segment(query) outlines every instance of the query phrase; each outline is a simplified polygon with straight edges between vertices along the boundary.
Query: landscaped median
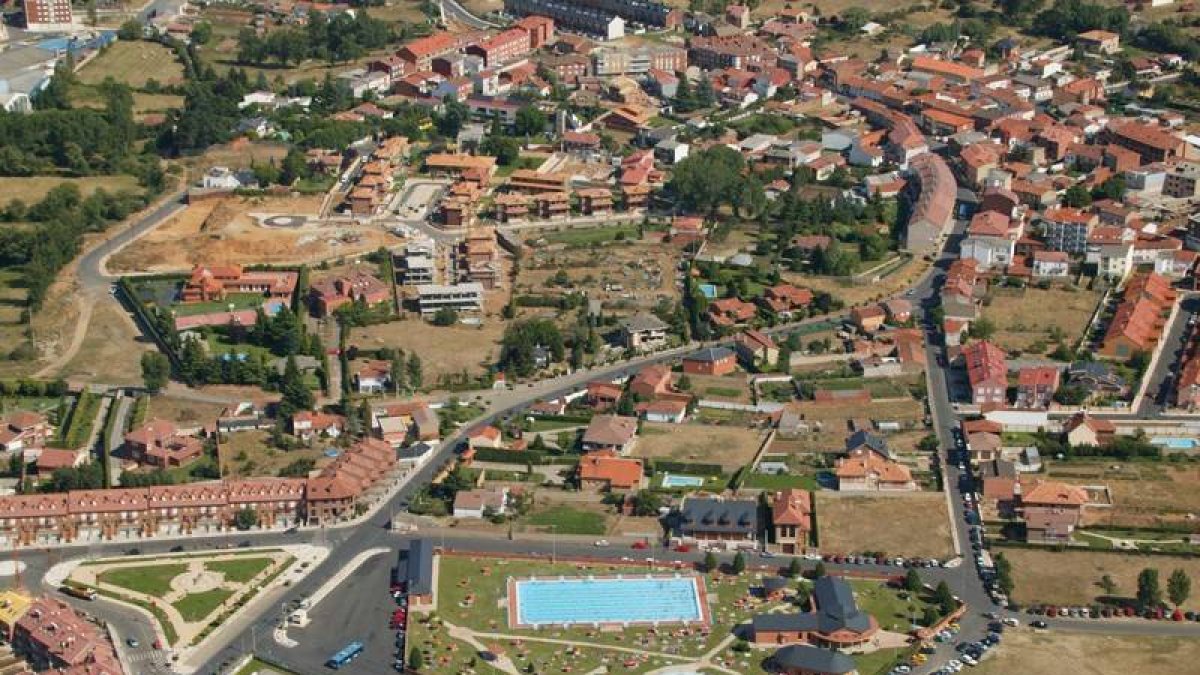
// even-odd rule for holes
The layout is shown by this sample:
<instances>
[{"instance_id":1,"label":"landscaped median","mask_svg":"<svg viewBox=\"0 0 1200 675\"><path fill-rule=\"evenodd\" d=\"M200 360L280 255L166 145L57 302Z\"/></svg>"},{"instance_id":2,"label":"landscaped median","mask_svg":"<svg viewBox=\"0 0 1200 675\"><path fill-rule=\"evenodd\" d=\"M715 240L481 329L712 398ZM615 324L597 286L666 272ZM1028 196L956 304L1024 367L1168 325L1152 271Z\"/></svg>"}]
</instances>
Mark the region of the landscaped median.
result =
<instances>
[{"instance_id":1,"label":"landscaped median","mask_svg":"<svg viewBox=\"0 0 1200 675\"><path fill-rule=\"evenodd\" d=\"M281 584L286 585L310 570L327 554L326 550L308 546L294 546L281 548L251 549L159 556L138 556L67 562L51 570L46 577L47 584L62 583L95 589L99 595L140 608L154 617L165 645L178 653L196 646L257 596Z\"/></svg>"}]
</instances>

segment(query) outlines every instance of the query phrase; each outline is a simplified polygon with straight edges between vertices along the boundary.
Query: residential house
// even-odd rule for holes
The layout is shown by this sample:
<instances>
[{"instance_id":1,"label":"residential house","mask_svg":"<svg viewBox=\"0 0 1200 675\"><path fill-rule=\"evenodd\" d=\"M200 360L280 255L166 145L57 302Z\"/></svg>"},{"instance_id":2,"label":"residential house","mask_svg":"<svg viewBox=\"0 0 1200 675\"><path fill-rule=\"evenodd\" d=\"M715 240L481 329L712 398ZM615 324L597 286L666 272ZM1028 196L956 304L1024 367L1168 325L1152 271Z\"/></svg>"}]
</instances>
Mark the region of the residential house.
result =
<instances>
[{"instance_id":1,"label":"residential house","mask_svg":"<svg viewBox=\"0 0 1200 675\"><path fill-rule=\"evenodd\" d=\"M766 288L759 301L767 311L784 320L792 319L810 305L813 300L813 294L810 290L798 288L789 284L780 284Z\"/></svg>"},{"instance_id":2,"label":"residential house","mask_svg":"<svg viewBox=\"0 0 1200 675\"><path fill-rule=\"evenodd\" d=\"M616 407L624 391L620 385L605 381L592 381L586 385L585 402L595 410L607 410Z\"/></svg>"},{"instance_id":3,"label":"residential house","mask_svg":"<svg viewBox=\"0 0 1200 675\"><path fill-rule=\"evenodd\" d=\"M652 314L640 313L624 319L620 323L620 334L623 347L637 351L650 351L662 348L666 345L669 334L670 326Z\"/></svg>"},{"instance_id":4,"label":"residential house","mask_svg":"<svg viewBox=\"0 0 1200 675\"><path fill-rule=\"evenodd\" d=\"M1069 274L1069 255L1064 251L1035 251L1032 256L1033 262L1032 271L1034 276L1040 278L1066 278Z\"/></svg>"},{"instance_id":5,"label":"residential house","mask_svg":"<svg viewBox=\"0 0 1200 675\"><path fill-rule=\"evenodd\" d=\"M17 410L9 414L4 421L4 425L0 430L0 450L12 452L41 447L44 443L55 435L54 429L45 416L39 413Z\"/></svg>"},{"instance_id":6,"label":"residential house","mask_svg":"<svg viewBox=\"0 0 1200 675\"><path fill-rule=\"evenodd\" d=\"M779 358L779 348L772 338L767 334L757 330L747 330L734 337L734 344L738 357L750 368L769 368L775 366Z\"/></svg>"},{"instance_id":7,"label":"residential house","mask_svg":"<svg viewBox=\"0 0 1200 675\"><path fill-rule=\"evenodd\" d=\"M652 422L680 424L685 420L688 410L688 402L679 398L668 398L638 404L636 408L640 416L647 421Z\"/></svg>"},{"instance_id":8,"label":"residential house","mask_svg":"<svg viewBox=\"0 0 1200 675\"><path fill-rule=\"evenodd\" d=\"M753 615L750 626L751 640L758 645L796 645L807 644L824 648L832 654L840 653L828 650L846 649L870 643L879 630L878 620L858 608L852 587L846 580L840 577L826 575L813 581L808 611L801 613L773 612ZM807 664L815 659L809 658L802 661Z\"/></svg>"},{"instance_id":9,"label":"residential house","mask_svg":"<svg viewBox=\"0 0 1200 675\"><path fill-rule=\"evenodd\" d=\"M1021 368L1018 372L1018 379L1015 408L1044 409L1049 407L1053 396L1059 387L1062 372L1060 368L1053 366L1032 366Z\"/></svg>"},{"instance_id":10,"label":"residential house","mask_svg":"<svg viewBox=\"0 0 1200 675\"><path fill-rule=\"evenodd\" d=\"M745 548L757 548L760 534L760 525L758 515L758 501L749 499L728 499L712 496L689 496L684 498L673 521L673 538L681 543L697 543L702 545L730 550Z\"/></svg>"},{"instance_id":11,"label":"residential house","mask_svg":"<svg viewBox=\"0 0 1200 675\"><path fill-rule=\"evenodd\" d=\"M158 419L153 419L126 434L124 438L124 451L130 459L136 462L159 468L169 468L183 466L200 457L203 453L203 444L200 439L180 433L178 427L173 423Z\"/></svg>"},{"instance_id":12,"label":"residential house","mask_svg":"<svg viewBox=\"0 0 1200 675\"><path fill-rule=\"evenodd\" d=\"M1176 300L1176 292L1165 278L1155 273L1134 276L1126 285L1097 353L1110 358L1127 359L1137 352L1151 352L1160 339L1168 316Z\"/></svg>"},{"instance_id":13,"label":"residential house","mask_svg":"<svg viewBox=\"0 0 1200 675\"><path fill-rule=\"evenodd\" d=\"M582 437L582 448L584 452L609 451L621 456L628 455L636 441L637 429L637 422L636 418L605 414L593 416Z\"/></svg>"},{"instance_id":14,"label":"residential house","mask_svg":"<svg viewBox=\"0 0 1200 675\"><path fill-rule=\"evenodd\" d=\"M586 490L607 491L614 490L635 491L641 488L645 481L643 460L615 456L602 451L586 454L580 460L578 471L581 488Z\"/></svg>"},{"instance_id":15,"label":"residential house","mask_svg":"<svg viewBox=\"0 0 1200 675\"><path fill-rule=\"evenodd\" d=\"M785 490L775 492L771 501L771 522L774 535L773 549L783 554L792 555L804 552L809 544L812 527L812 494L805 490L790 488Z\"/></svg>"},{"instance_id":16,"label":"residential house","mask_svg":"<svg viewBox=\"0 0 1200 675\"><path fill-rule=\"evenodd\" d=\"M362 301L369 306L392 301L392 288L390 283L386 283L373 275L359 270L355 270L347 275L317 280L311 284L310 297L314 313L319 317L327 316L340 307L352 302Z\"/></svg>"},{"instance_id":17,"label":"residential house","mask_svg":"<svg viewBox=\"0 0 1200 675\"><path fill-rule=\"evenodd\" d=\"M353 376L354 386L359 394L382 394L392 386L391 375L391 362L383 360L368 360L357 366Z\"/></svg>"},{"instance_id":18,"label":"residential house","mask_svg":"<svg viewBox=\"0 0 1200 675\"><path fill-rule=\"evenodd\" d=\"M702 375L723 376L735 371L737 366L737 354L732 350L725 347L710 347L688 355L682 359L682 368L684 373Z\"/></svg>"},{"instance_id":19,"label":"residential house","mask_svg":"<svg viewBox=\"0 0 1200 675\"><path fill-rule=\"evenodd\" d=\"M502 434L501 430L497 427L491 425L487 425L470 432L467 436L467 446L472 449L485 448L497 449L503 447Z\"/></svg>"},{"instance_id":20,"label":"residential house","mask_svg":"<svg viewBox=\"0 0 1200 675\"><path fill-rule=\"evenodd\" d=\"M1115 433L1115 426L1110 420L1094 417L1084 412L1080 412L1071 417L1063 427L1066 439L1070 446L1101 446L1111 442Z\"/></svg>"},{"instance_id":21,"label":"residential house","mask_svg":"<svg viewBox=\"0 0 1200 675\"><path fill-rule=\"evenodd\" d=\"M837 460L835 471L839 491L913 491L919 489L908 467L886 458L874 452L863 452L855 455Z\"/></svg>"},{"instance_id":22,"label":"residential house","mask_svg":"<svg viewBox=\"0 0 1200 675\"><path fill-rule=\"evenodd\" d=\"M291 419L291 433L305 443L310 443L317 438L338 439L345 430L346 420L343 416L334 414L308 411L306 410L295 413Z\"/></svg>"},{"instance_id":23,"label":"residential house","mask_svg":"<svg viewBox=\"0 0 1200 675\"><path fill-rule=\"evenodd\" d=\"M453 505L453 518L473 518L477 519L504 514L508 503L509 491L507 487L499 487L497 488L461 490L456 493Z\"/></svg>"},{"instance_id":24,"label":"residential house","mask_svg":"<svg viewBox=\"0 0 1200 675\"><path fill-rule=\"evenodd\" d=\"M972 403L979 405L1004 405L1007 401L1007 364L1004 352L988 340L970 343L962 353L971 391Z\"/></svg>"},{"instance_id":25,"label":"residential house","mask_svg":"<svg viewBox=\"0 0 1200 675\"><path fill-rule=\"evenodd\" d=\"M757 314L756 306L751 303L745 302L737 298L723 298L709 303L708 312L710 320L719 328L727 328L745 324L754 319Z\"/></svg>"},{"instance_id":26,"label":"residential house","mask_svg":"<svg viewBox=\"0 0 1200 675\"><path fill-rule=\"evenodd\" d=\"M912 317L912 313L913 307L911 302L904 298L893 298L883 302L882 306L885 312L887 320L894 324L906 324Z\"/></svg>"},{"instance_id":27,"label":"residential house","mask_svg":"<svg viewBox=\"0 0 1200 675\"><path fill-rule=\"evenodd\" d=\"M673 374L667 365L659 363L646 366L637 372L629 382L629 392L643 400L648 401L653 400L662 395L672 392Z\"/></svg>"}]
</instances>

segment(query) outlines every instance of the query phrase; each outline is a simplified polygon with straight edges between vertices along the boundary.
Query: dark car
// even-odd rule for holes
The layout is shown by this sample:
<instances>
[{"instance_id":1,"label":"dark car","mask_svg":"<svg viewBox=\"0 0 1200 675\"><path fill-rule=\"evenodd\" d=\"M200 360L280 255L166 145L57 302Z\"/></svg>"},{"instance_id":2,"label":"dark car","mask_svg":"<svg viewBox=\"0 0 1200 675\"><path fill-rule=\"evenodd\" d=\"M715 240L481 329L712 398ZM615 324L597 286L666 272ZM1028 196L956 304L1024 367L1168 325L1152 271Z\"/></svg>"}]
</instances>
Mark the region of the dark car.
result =
<instances>
[{"instance_id":1,"label":"dark car","mask_svg":"<svg viewBox=\"0 0 1200 675\"><path fill-rule=\"evenodd\" d=\"M134 556L142 554L139 548L131 548L126 551L126 555Z\"/></svg>"},{"instance_id":2,"label":"dark car","mask_svg":"<svg viewBox=\"0 0 1200 675\"><path fill-rule=\"evenodd\" d=\"M1033 628L1038 629L1048 629L1048 624L1044 621L1040 620L1036 620L1030 623Z\"/></svg>"}]
</instances>

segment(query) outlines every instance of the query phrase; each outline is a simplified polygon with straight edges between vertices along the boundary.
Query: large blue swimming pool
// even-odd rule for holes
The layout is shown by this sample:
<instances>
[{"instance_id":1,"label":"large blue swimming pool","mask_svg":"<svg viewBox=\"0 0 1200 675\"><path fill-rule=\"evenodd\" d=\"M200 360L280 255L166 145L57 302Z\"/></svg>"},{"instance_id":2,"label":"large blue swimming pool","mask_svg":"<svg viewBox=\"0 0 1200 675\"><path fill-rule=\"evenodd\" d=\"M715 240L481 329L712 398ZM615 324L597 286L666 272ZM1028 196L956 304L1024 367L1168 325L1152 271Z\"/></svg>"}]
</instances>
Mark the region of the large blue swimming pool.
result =
<instances>
[{"instance_id":1,"label":"large blue swimming pool","mask_svg":"<svg viewBox=\"0 0 1200 675\"><path fill-rule=\"evenodd\" d=\"M600 578L529 579L516 581L514 595L509 602L515 604L516 624L523 626L591 624L662 623L695 622L704 620L700 580L692 576L666 577L618 577Z\"/></svg>"},{"instance_id":2,"label":"large blue swimming pool","mask_svg":"<svg viewBox=\"0 0 1200 675\"><path fill-rule=\"evenodd\" d=\"M1153 437L1150 441L1152 445L1157 445L1165 447L1172 450L1187 450L1194 449L1197 445L1197 440L1192 438L1180 437Z\"/></svg>"}]
</instances>

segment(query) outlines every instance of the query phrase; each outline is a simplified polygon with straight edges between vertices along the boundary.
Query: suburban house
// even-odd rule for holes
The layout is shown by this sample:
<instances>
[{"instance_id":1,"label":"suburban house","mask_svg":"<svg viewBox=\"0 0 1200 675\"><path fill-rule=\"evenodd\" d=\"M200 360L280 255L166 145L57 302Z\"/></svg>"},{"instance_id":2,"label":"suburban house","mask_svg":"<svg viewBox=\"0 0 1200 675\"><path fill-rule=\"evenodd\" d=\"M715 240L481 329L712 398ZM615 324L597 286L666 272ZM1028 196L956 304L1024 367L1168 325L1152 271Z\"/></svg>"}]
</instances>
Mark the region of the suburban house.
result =
<instances>
[{"instance_id":1,"label":"suburban house","mask_svg":"<svg viewBox=\"0 0 1200 675\"><path fill-rule=\"evenodd\" d=\"M664 364L653 364L643 368L636 373L629 383L629 392L643 400L650 401L662 395L672 392L673 375L669 367Z\"/></svg>"},{"instance_id":2,"label":"suburban house","mask_svg":"<svg viewBox=\"0 0 1200 675\"><path fill-rule=\"evenodd\" d=\"M488 425L470 432L467 437L467 446L472 449L485 448L489 448L494 449L503 447L502 436L502 431L497 427Z\"/></svg>"},{"instance_id":3,"label":"suburban house","mask_svg":"<svg viewBox=\"0 0 1200 675\"><path fill-rule=\"evenodd\" d=\"M1061 370L1054 366L1033 366L1023 368L1018 371L1018 380L1015 408L1040 409L1048 408L1056 391L1059 387L1061 376Z\"/></svg>"},{"instance_id":4,"label":"suburban house","mask_svg":"<svg viewBox=\"0 0 1200 675\"><path fill-rule=\"evenodd\" d=\"M494 515L504 515L509 493L507 486L489 489L482 489L460 490L455 496L453 507L453 517L458 518L482 518Z\"/></svg>"},{"instance_id":5,"label":"suburban house","mask_svg":"<svg viewBox=\"0 0 1200 675\"><path fill-rule=\"evenodd\" d=\"M809 544L809 539L812 528L812 494L805 490L790 488L774 493L771 503L771 517L774 536L774 551L790 555L802 553Z\"/></svg>"},{"instance_id":6,"label":"suburban house","mask_svg":"<svg viewBox=\"0 0 1200 675\"><path fill-rule=\"evenodd\" d=\"M739 500L708 496L698 497L690 495L684 498L675 519L673 537L682 543L700 543L729 550L741 548L757 548L759 535L758 504L756 500Z\"/></svg>"},{"instance_id":7,"label":"suburban house","mask_svg":"<svg viewBox=\"0 0 1200 675\"><path fill-rule=\"evenodd\" d=\"M713 324L719 328L727 328L744 324L754 319L757 314L756 306L751 303L745 302L737 298L724 298L710 302L708 306L709 317Z\"/></svg>"},{"instance_id":8,"label":"suburban house","mask_svg":"<svg viewBox=\"0 0 1200 675\"><path fill-rule=\"evenodd\" d=\"M203 444L200 439L181 434L174 423L154 418L140 427L126 434L124 438L124 447L129 458L136 462L160 468L181 467L203 455Z\"/></svg>"},{"instance_id":9,"label":"suburban house","mask_svg":"<svg viewBox=\"0 0 1200 675\"><path fill-rule=\"evenodd\" d=\"M354 373L354 385L359 394L377 394L385 392L391 385L391 362L382 360L368 360L357 367Z\"/></svg>"},{"instance_id":10,"label":"suburban house","mask_svg":"<svg viewBox=\"0 0 1200 675\"><path fill-rule=\"evenodd\" d=\"M911 302L904 298L893 298L882 303L888 321L894 324L903 324L909 321L912 317L913 306Z\"/></svg>"},{"instance_id":11,"label":"suburban house","mask_svg":"<svg viewBox=\"0 0 1200 675\"><path fill-rule=\"evenodd\" d=\"M1175 302L1176 293L1165 278L1158 274L1150 273L1133 277L1126 285L1122 293L1122 298L1109 322L1105 335L1097 353L1108 358L1128 359L1138 352L1151 352L1159 341L1168 316Z\"/></svg>"},{"instance_id":12,"label":"suburban house","mask_svg":"<svg viewBox=\"0 0 1200 675\"><path fill-rule=\"evenodd\" d=\"M873 333L879 330L883 325L886 319L886 311L881 305L875 304L865 306L851 308L850 317L851 321L862 333Z\"/></svg>"},{"instance_id":13,"label":"suburban house","mask_svg":"<svg viewBox=\"0 0 1200 675\"><path fill-rule=\"evenodd\" d=\"M637 351L649 351L661 348L666 345L668 338L669 326L652 314L637 314L620 321L620 336L622 345L629 349Z\"/></svg>"},{"instance_id":14,"label":"suburban house","mask_svg":"<svg viewBox=\"0 0 1200 675\"><path fill-rule=\"evenodd\" d=\"M631 450L636 440L637 428L637 418L612 415L596 415L591 420L582 437L582 448L584 452L611 451L619 455L627 455Z\"/></svg>"},{"instance_id":15,"label":"suburban house","mask_svg":"<svg viewBox=\"0 0 1200 675\"><path fill-rule=\"evenodd\" d=\"M604 381L592 381L587 384L585 396L586 403L595 410L607 410L616 406L623 393L622 387L615 383Z\"/></svg>"},{"instance_id":16,"label":"suburban house","mask_svg":"<svg viewBox=\"0 0 1200 675\"><path fill-rule=\"evenodd\" d=\"M1080 524L1083 510L1089 500L1087 491L1082 488L1055 481L1039 481L1030 486L1022 483L1017 484L1017 502L1026 526L1026 542L1063 544L1069 542L1074 529Z\"/></svg>"},{"instance_id":17,"label":"suburban house","mask_svg":"<svg viewBox=\"0 0 1200 675\"><path fill-rule=\"evenodd\" d=\"M1067 442L1072 446L1101 446L1111 441L1115 433L1115 426L1110 420L1093 417L1084 412L1080 412L1071 417L1064 426Z\"/></svg>"},{"instance_id":18,"label":"suburban house","mask_svg":"<svg viewBox=\"0 0 1200 675\"><path fill-rule=\"evenodd\" d=\"M747 330L734 337L735 349L741 361L751 367L768 367L773 366L777 363L779 356L779 348L770 336L758 330Z\"/></svg>"},{"instance_id":19,"label":"suburban house","mask_svg":"<svg viewBox=\"0 0 1200 675\"><path fill-rule=\"evenodd\" d=\"M919 489L908 467L872 452L863 452L859 454L837 460L835 468L839 491L913 491Z\"/></svg>"},{"instance_id":20,"label":"suburban house","mask_svg":"<svg viewBox=\"0 0 1200 675\"><path fill-rule=\"evenodd\" d=\"M845 649L869 643L879 630L877 619L857 608L852 588L843 578L827 575L816 579L812 585L809 611L801 613L767 613L754 615L751 621L752 642L759 645L807 644L818 647Z\"/></svg>"},{"instance_id":21,"label":"suburban house","mask_svg":"<svg viewBox=\"0 0 1200 675\"><path fill-rule=\"evenodd\" d=\"M348 275L312 281L310 292L310 300L314 313L319 317L326 316L348 303L361 301L370 307L392 300L392 286L366 272L356 270Z\"/></svg>"},{"instance_id":22,"label":"suburban house","mask_svg":"<svg viewBox=\"0 0 1200 675\"><path fill-rule=\"evenodd\" d=\"M180 301L184 303L213 302L223 301L231 294L254 294L274 298L290 300L298 282L298 273L293 271L247 271L240 265L209 266L195 265L180 291Z\"/></svg>"},{"instance_id":23,"label":"suburban house","mask_svg":"<svg viewBox=\"0 0 1200 675\"><path fill-rule=\"evenodd\" d=\"M12 452L25 449L41 447L45 441L53 437L55 432L45 416L34 412L17 410L9 414L0 428L0 450Z\"/></svg>"},{"instance_id":24,"label":"suburban house","mask_svg":"<svg viewBox=\"0 0 1200 675\"><path fill-rule=\"evenodd\" d=\"M678 398L665 398L639 404L635 407L638 413L646 421L653 422L679 424L685 420L688 412L688 401Z\"/></svg>"},{"instance_id":25,"label":"suburban house","mask_svg":"<svg viewBox=\"0 0 1200 675\"><path fill-rule=\"evenodd\" d=\"M578 473L581 489L598 491L617 490L627 491L640 489L644 483L644 468L642 460L615 456L607 452L594 452L584 455L580 460Z\"/></svg>"},{"instance_id":26,"label":"suburban house","mask_svg":"<svg viewBox=\"0 0 1200 675\"><path fill-rule=\"evenodd\" d=\"M318 437L334 439L339 438L345 428L346 420L340 415L309 411L305 410L295 413L291 420L291 433L306 443L310 443Z\"/></svg>"},{"instance_id":27,"label":"suburban house","mask_svg":"<svg viewBox=\"0 0 1200 675\"><path fill-rule=\"evenodd\" d=\"M891 459L892 455L887 445L886 439L865 429L859 429L850 434L845 441L844 453L849 456L859 456L871 452L886 459Z\"/></svg>"},{"instance_id":28,"label":"suburban house","mask_svg":"<svg viewBox=\"0 0 1200 675\"><path fill-rule=\"evenodd\" d=\"M778 285L766 288L759 301L766 309L780 319L790 319L805 309L814 299L813 293L807 289L802 289L789 284L778 284Z\"/></svg>"},{"instance_id":29,"label":"suburban house","mask_svg":"<svg viewBox=\"0 0 1200 675\"><path fill-rule=\"evenodd\" d=\"M725 347L710 347L684 357L682 361L683 372L687 374L721 376L726 375L736 370L737 362L737 357L734 351Z\"/></svg>"},{"instance_id":30,"label":"suburban house","mask_svg":"<svg viewBox=\"0 0 1200 675\"><path fill-rule=\"evenodd\" d=\"M972 396L972 403L979 405L1004 405L1007 401L1007 364L1004 352L989 341L985 340L971 343L963 349L962 354Z\"/></svg>"}]
</instances>

